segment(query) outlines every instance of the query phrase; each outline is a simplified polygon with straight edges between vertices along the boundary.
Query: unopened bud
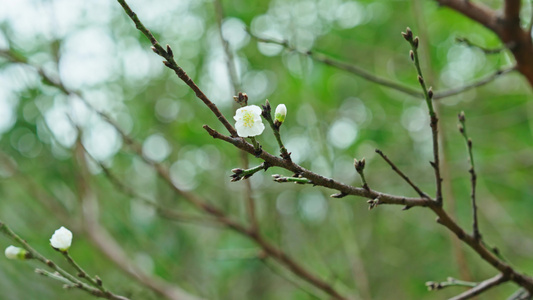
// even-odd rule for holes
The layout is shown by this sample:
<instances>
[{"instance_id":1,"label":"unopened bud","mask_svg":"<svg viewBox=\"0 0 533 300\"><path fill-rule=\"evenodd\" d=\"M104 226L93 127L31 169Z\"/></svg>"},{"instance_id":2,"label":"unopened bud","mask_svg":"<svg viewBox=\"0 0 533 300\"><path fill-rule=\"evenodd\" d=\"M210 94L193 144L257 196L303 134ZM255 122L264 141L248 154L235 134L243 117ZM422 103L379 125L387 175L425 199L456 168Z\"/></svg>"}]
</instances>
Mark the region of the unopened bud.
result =
<instances>
[{"instance_id":1,"label":"unopened bud","mask_svg":"<svg viewBox=\"0 0 533 300\"><path fill-rule=\"evenodd\" d=\"M462 112L458 114L458 118L460 122L465 122L465 114L463 110Z\"/></svg>"},{"instance_id":2,"label":"unopened bud","mask_svg":"<svg viewBox=\"0 0 533 300\"><path fill-rule=\"evenodd\" d=\"M409 55L412 61L416 60L415 59L413 50L410 50Z\"/></svg>"},{"instance_id":3,"label":"unopened bud","mask_svg":"<svg viewBox=\"0 0 533 300\"><path fill-rule=\"evenodd\" d=\"M269 102L267 98L264 105L262 105L262 116L266 118L267 119L271 119L271 107Z\"/></svg>"},{"instance_id":4,"label":"unopened bud","mask_svg":"<svg viewBox=\"0 0 533 300\"><path fill-rule=\"evenodd\" d=\"M235 168L230 171L236 174L240 174L244 172L244 170L240 168Z\"/></svg>"},{"instance_id":5,"label":"unopened bud","mask_svg":"<svg viewBox=\"0 0 533 300\"><path fill-rule=\"evenodd\" d=\"M287 113L287 109L285 105L283 104L281 104L277 106L275 112L275 120L280 123L280 126L284 121Z\"/></svg>"},{"instance_id":6,"label":"unopened bud","mask_svg":"<svg viewBox=\"0 0 533 300\"><path fill-rule=\"evenodd\" d=\"M354 165L357 172L360 173L364 170L366 162L364 157L363 159L360 160L354 159Z\"/></svg>"},{"instance_id":7,"label":"unopened bud","mask_svg":"<svg viewBox=\"0 0 533 300\"><path fill-rule=\"evenodd\" d=\"M413 41L413 46L416 48L418 48L419 42L419 38L417 37L415 37Z\"/></svg>"},{"instance_id":8,"label":"unopened bud","mask_svg":"<svg viewBox=\"0 0 533 300\"><path fill-rule=\"evenodd\" d=\"M28 252L24 249L10 245L5 250L5 254L6 258L13 260L24 260L30 258L30 256Z\"/></svg>"},{"instance_id":9,"label":"unopened bud","mask_svg":"<svg viewBox=\"0 0 533 300\"><path fill-rule=\"evenodd\" d=\"M428 90L428 96L431 100L433 98L434 94L432 87L431 86Z\"/></svg>"},{"instance_id":10,"label":"unopened bud","mask_svg":"<svg viewBox=\"0 0 533 300\"><path fill-rule=\"evenodd\" d=\"M412 41L412 32L410 28L408 26L406 29L406 32L402 32L402 35L406 41Z\"/></svg>"}]
</instances>

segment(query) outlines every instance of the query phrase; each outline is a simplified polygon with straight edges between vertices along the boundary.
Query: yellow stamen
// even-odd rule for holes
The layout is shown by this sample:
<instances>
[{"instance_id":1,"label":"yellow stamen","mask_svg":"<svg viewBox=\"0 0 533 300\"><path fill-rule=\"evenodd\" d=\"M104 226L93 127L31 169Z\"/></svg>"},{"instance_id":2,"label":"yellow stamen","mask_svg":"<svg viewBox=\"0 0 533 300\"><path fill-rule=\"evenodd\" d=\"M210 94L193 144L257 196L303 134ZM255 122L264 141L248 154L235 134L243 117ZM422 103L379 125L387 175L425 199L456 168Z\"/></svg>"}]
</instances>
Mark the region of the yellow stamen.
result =
<instances>
[{"instance_id":1,"label":"yellow stamen","mask_svg":"<svg viewBox=\"0 0 533 300\"><path fill-rule=\"evenodd\" d=\"M245 111L243 118L245 128L246 127L252 127L254 123L254 118L253 114L249 111Z\"/></svg>"}]
</instances>

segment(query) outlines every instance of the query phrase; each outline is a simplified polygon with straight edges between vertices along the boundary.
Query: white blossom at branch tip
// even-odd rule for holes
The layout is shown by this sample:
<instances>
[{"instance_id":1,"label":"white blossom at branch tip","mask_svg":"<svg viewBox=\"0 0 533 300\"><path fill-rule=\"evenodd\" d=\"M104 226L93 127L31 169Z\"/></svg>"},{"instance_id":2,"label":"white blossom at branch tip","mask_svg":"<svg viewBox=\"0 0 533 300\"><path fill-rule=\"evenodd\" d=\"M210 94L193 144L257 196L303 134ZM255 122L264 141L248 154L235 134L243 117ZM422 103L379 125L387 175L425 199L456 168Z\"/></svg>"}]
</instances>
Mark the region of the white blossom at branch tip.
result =
<instances>
[{"instance_id":1,"label":"white blossom at branch tip","mask_svg":"<svg viewBox=\"0 0 533 300\"><path fill-rule=\"evenodd\" d=\"M235 127L239 136L244 137L251 137L259 135L264 131L265 127L262 122L261 115L262 111L261 108L255 105L250 105L237 109L234 118L236 122Z\"/></svg>"},{"instance_id":2,"label":"white blossom at branch tip","mask_svg":"<svg viewBox=\"0 0 533 300\"><path fill-rule=\"evenodd\" d=\"M61 251L66 251L70 248L72 240L72 232L70 231L66 228L62 226L62 227L55 231L50 240L50 243L53 248L58 249Z\"/></svg>"},{"instance_id":3,"label":"white blossom at branch tip","mask_svg":"<svg viewBox=\"0 0 533 300\"><path fill-rule=\"evenodd\" d=\"M9 259L15 260L16 259L23 259L25 258L26 250L25 250L21 248L10 245L5 250L5 256Z\"/></svg>"},{"instance_id":4,"label":"white blossom at branch tip","mask_svg":"<svg viewBox=\"0 0 533 300\"><path fill-rule=\"evenodd\" d=\"M283 123L285 119L287 113L287 109L285 105L284 104L280 104L276 107L275 114L275 120L279 122L279 123Z\"/></svg>"}]
</instances>

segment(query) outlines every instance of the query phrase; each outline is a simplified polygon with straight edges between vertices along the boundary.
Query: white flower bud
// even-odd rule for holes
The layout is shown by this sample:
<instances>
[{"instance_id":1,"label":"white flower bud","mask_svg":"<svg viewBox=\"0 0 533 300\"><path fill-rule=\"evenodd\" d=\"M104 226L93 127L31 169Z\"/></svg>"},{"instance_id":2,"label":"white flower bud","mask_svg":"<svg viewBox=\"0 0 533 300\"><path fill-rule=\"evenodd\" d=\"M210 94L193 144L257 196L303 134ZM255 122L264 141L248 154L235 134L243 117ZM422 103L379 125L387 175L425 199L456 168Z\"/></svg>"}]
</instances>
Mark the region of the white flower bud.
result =
<instances>
[{"instance_id":1,"label":"white flower bud","mask_svg":"<svg viewBox=\"0 0 533 300\"><path fill-rule=\"evenodd\" d=\"M275 120L279 122L279 123L283 123L285 119L287 113L287 109L285 105L283 104L281 104L277 106L275 112Z\"/></svg>"},{"instance_id":2,"label":"white flower bud","mask_svg":"<svg viewBox=\"0 0 533 300\"><path fill-rule=\"evenodd\" d=\"M66 251L70 248L72 240L72 234L69 230L62 226L60 229L56 230L52 237L51 236L50 242L52 247L61 251Z\"/></svg>"},{"instance_id":3,"label":"white flower bud","mask_svg":"<svg viewBox=\"0 0 533 300\"><path fill-rule=\"evenodd\" d=\"M9 259L15 260L17 259L21 259L21 260L25 259L26 253L27 251L21 248L11 245L5 249L5 256Z\"/></svg>"}]
</instances>

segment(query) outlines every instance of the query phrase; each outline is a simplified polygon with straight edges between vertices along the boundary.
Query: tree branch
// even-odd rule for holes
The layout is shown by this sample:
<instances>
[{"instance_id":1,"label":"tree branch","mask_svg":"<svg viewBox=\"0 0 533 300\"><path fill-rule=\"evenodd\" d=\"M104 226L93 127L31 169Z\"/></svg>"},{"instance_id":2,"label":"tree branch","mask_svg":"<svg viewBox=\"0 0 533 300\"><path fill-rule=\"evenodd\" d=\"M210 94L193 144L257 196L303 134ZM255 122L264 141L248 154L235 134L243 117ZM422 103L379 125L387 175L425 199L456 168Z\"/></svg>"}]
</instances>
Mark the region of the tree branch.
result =
<instances>
[{"instance_id":1,"label":"tree branch","mask_svg":"<svg viewBox=\"0 0 533 300\"><path fill-rule=\"evenodd\" d=\"M423 92L427 105L430 118L430 125L432 134L433 154L433 162L430 162L435 172L436 196L436 202L440 205L442 205L442 181L440 169L439 143L438 128L438 118L432 102L434 94L431 87L428 88L424 79L421 68L418 54L419 38L414 36L410 28L407 28L405 33L401 32L406 41L410 43L411 47L410 55L418 74L418 80Z\"/></svg>"},{"instance_id":2,"label":"tree branch","mask_svg":"<svg viewBox=\"0 0 533 300\"><path fill-rule=\"evenodd\" d=\"M460 13L493 31L513 54L516 60L517 69L528 81L529 85L533 87L533 45L530 31L521 28L519 15L521 0L505 0L503 11L501 14L478 2L467 1L463 0L434 0L440 4L448 7Z\"/></svg>"},{"instance_id":3,"label":"tree branch","mask_svg":"<svg viewBox=\"0 0 533 300\"><path fill-rule=\"evenodd\" d=\"M471 176L471 197L473 220L473 232L474 238L480 240L481 236L478 226L477 208L476 201L476 187L477 175L475 171L474 159L472 145L472 140L468 136L466 130L466 121L464 112L461 112L458 117L460 123L459 130L463 137L465 141L467 148L469 160L470 165L469 172Z\"/></svg>"},{"instance_id":4,"label":"tree branch","mask_svg":"<svg viewBox=\"0 0 533 300\"><path fill-rule=\"evenodd\" d=\"M432 199L425 193L416 185L400 170L397 167L381 150L377 149L374 151L379 154L391 167L399 176L403 179L418 193L420 197L430 199Z\"/></svg>"},{"instance_id":5,"label":"tree branch","mask_svg":"<svg viewBox=\"0 0 533 300\"><path fill-rule=\"evenodd\" d=\"M157 54L165 59L164 64L175 72L177 76L193 90L198 98L211 110L232 136L238 136L235 129L227 120L214 103L210 101L207 97L181 67L175 62L171 48L167 45L166 50L162 47L150 31L142 23L124 0L116 0L123 8L126 13L134 23L137 29L143 33L150 41L153 46L152 50Z\"/></svg>"},{"instance_id":6,"label":"tree branch","mask_svg":"<svg viewBox=\"0 0 533 300\"><path fill-rule=\"evenodd\" d=\"M473 297L482 293L489 289L499 285L510 280L509 279L508 277L503 275L503 274L496 275L496 276L486 280L478 284L474 287L471 289L464 292L459 295L449 299L450 300L464 300L473 298Z\"/></svg>"},{"instance_id":7,"label":"tree branch","mask_svg":"<svg viewBox=\"0 0 533 300\"><path fill-rule=\"evenodd\" d=\"M249 32L250 36L254 38L259 42L276 44L282 46L288 50L298 53L298 54L308 56L314 60L341 70L351 73L364 79L372 82L417 98L423 98L424 94L415 89L408 87L396 82L373 74L357 66L329 57L316 51L308 51L306 52L300 51L293 47L286 41L281 41L269 38L259 37ZM490 75L472 82L472 83L456 88L440 91L435 91L433 99L437 100L453 96L484 85L491 82L515 69L517 67L512 67L499 70Z\"/></svg>"},{"instance_id":8,"label":"tree branch","mask_svg":"<svg viewBox=\"0 0 533 300\"><path fill-rule=\"evenodd\" d=\"M2 233L9 238L14 241L21 245L29 254L31 259L35 259L44 264L53 270L57 272L57 276L61 276L65 280L71 283L73 287L80 289L96 297L108 299L119 300L129 300L128 298L118 295L112 293L106 290L104 291L97 288L92 287L82 282L72 275L60 267L55 263L51 260L45 257L37 251L30 246L28 242L27 242L21 238L15 233L4 223L0 220L0 233Z\"/></svg>"}]
</instances>

